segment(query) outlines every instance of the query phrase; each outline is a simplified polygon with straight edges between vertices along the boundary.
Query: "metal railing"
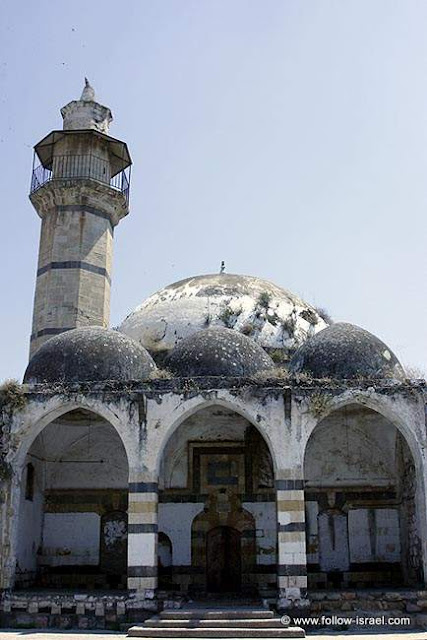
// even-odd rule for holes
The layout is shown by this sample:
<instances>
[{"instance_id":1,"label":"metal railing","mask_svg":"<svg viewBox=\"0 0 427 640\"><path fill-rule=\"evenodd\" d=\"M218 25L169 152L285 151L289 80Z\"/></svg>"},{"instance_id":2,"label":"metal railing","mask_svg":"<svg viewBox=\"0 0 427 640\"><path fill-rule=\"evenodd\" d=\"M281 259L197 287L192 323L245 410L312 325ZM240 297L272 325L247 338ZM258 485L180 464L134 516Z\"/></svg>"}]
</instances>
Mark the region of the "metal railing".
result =
<instances>
[{"instance_id":1,"label":"metal railing","mask_svg":"<svg viewBox=\"0 0 427 640\"><path fill-rule=\"evenodd\" d=\"M72 155L54 156L51 169L47 169L41 164L33 168L30 191L32 194L45 184L54 180L70 180L87 179L94 180L100 183L107 184L113 189L122 193L129 202L130 170L130 166L111 177L111 172L110 163L107 159L90 154L87 155Z\"/></svg>"}]
</instances>

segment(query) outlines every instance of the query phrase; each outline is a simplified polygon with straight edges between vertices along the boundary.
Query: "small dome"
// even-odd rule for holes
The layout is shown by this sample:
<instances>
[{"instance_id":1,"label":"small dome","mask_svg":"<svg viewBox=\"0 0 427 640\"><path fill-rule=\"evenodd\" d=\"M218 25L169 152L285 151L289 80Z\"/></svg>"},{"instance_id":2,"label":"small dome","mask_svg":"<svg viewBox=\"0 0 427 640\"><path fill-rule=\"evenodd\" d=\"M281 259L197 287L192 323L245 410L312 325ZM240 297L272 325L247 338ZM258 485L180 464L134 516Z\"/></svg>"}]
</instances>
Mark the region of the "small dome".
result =
<instances>
[{"instance_id":1,"label":"small dome","mask_svg":"<svg viewBox=\"0 0 427 640\"><path fill-rule=\"evenodd\" d=\"M155 367L154 362L148 352L135 341L119 332L99 327L85 327L67 331L47 340L35 354L28 365L23 382L32 383L97 381L114 380L120 381L146 379Z\"/></svg>"},{"instance_id":2,"label":"small dome","mask_svg":"<svg viewBox=\"0 0 427 640\"><path fill-rule=\"evenodd\" d=\"M183 340L173 350L166 359L165 366L177 376L186 377L209 376L249 376L263 370L273 368L274 364L272 360L259 345L249 338L231 329L217 327L210 329L204 329Z\"/></svg>"},{"instance_id":3,"label":"small dome","mask_svg":"<svg viewBox=\"0 0 427 640\"><path fill-rule=\"evenodd\" d=\"M347 323L336 323L321 331L311 338L296 351L290 362L289 369L292 373L305 372L310 374L317 378L337 378L348 379L360 377L373 378L398 378L403 376L403 370L398 360L392 351L378 338L369 332L357 326Z\"/></svg>"},{"instance_id":4,"label":"small dome","mask_svg":"<svg viewBox=\"0 0 427 640\"><path fill-rule=\"evenodd\" d=\"M291 353L311 335L325 328L327 324L315 309L292 293L268 281L252 276L223 273L196 276L171 284L149 297L124 320L119 330L135 339L154 355L167 354L184 339L206 328L222 327L229 328L248 336L265 349L283 349Z\"/></svg>"}]
</instances>

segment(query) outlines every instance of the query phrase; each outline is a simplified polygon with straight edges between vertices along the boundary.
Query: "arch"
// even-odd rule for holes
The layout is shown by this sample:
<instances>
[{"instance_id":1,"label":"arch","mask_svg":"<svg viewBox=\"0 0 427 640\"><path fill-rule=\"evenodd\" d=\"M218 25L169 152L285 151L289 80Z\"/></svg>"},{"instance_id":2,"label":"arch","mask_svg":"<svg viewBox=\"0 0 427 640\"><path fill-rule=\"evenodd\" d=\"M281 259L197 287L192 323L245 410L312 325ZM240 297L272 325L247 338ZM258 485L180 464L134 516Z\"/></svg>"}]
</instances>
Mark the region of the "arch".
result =
<instances>
[{"instance_id":1,"label":"arch","mask_svg":"<svg viewBox=\"0 0 427 640\"><path fill-rule=\"evenodd\" d=\"M189 418L204 409L215 406L220 406L230 410L244 418L258 431L266 443L269 451L273 466L275 476L277 471L277 461L274 452L274 446L268 433L262 427L257 419L244 406L222 398L215 398L196 403L184 410L181 415L174 420L168 427L166 432L163 437L162 442L158 450L155 466L157 476L159 475L161 467L161 462L167 445L180 426Z\"/></svg>"},{"instance_id":2,"label":"arch","mask_svg":"<svg viewBox=\"0 0 427 640\"><path fill-rule=\"evenodd\" d=\"M90 403L68 402L51 406L27 430L15 460L16 477L15 500L19 513L14 526L14 541L11 553L18 565L16 586L51 586L55 584L77 588L94 586L109 588L125 584L127 569L127 522L129 466L128 450L117 427L118 419L110 421L111 414ZM24 480L22 470L29 459L34 464L37 490L32 506L23 501Z\"/></svg>"},{"instance_id":3,"label":"arch","mask_svg":"<svg viewBox=\"0 0 427 640\"><path fill-rule=\"evenodd\" d=\"M423 564L425 570L425 554L414 554L419 559L409 567L407 559L419 545L425 530L425 501L423 497L425 482L422 453L416 430L409 422L407 412L398 413L388 400L369 393L365 395L345 393L332 401L328 409L317 422L313 421L307 425L303 457L306 489L308 566L320 563L320 568L311 570L315 572L335 569L342 574L338 579L351 580L351 574L364 563L370 566L371 576L383 574L383 578L366 576L368 580L380 581L375 585L419 584ZM336 460L329 474L328 463L331 447L335 458L342 452L342 466L337 470ZM344 540L348 526L348 550L340 549L336 542ZM412 525L413 517L408 517L409 510L416 511L417 526ZM334 421L334 416L343 421L343 426ZM333 575L325 584L332 586ZM326 454L320 464L322 449ZM407 473L401 470L408 468L414 470ZM346 587L355 585L344 582ZM307 484L309 474L311 482Z\"/></svg>"},{"instance_id":4,"label":"arch","mask_svg":"<svg viewBox=\"0 0 427 640\"><path fill-rule=\"evenodd\" d=\"M162 446L157 463L159 470L159 529L174 535L173 572L174 581L184 593L192 590L205 591L207 587L207 532L217 527L228 527L238 532L233 539L233 534L221 533L231 543L241 539L242 557L241 578L234 583L244 590L262 588L271 585L277 560L277 511L275 485L275 460L271 442L267 441L266 430L254 416L251 410L244 409L236 402L212 397L176 407L180 414L163 432ZM257 567L257 559L268 554L268 563ZM185 521L185 525L178 521L170 524L177 517ZM175 529L181 533L175 536Z\"/></svg>"},{"instance_id":5,"label":"arch","mask_svg":"<svg viewBox=\"0 0 427 640\"><path fill-rule=\"evenodd\" d=\"M135 456L136 452L130 441L128 430L124 428L125 421L121 421L115 412L104 405L96 404L89 401L80 401L71 402L58 402L57 406L52 407L36 420L24 424L21 430L25 435L15 453L14 465L19 477L21 475L27 454L39 434L50 424L70 412L81 409L88 411L108 422L116 431L123 445L126 455L129 467L131 467L131 462Z\"/></svg>"},{"instance_id":6,"label":"arch","mask_svg":"<svg viewBox=\"0 0 427 640\"><path fill-rule=\"evenodd\" d=\"M368 408L381 415L396 427L397 430L402 433L410 449L415 462L418 466L418 470L423 470L423 461L420 450L419 444L412 429L408 425L406 420L403 420L399 414L393 410L389 403L384 400L384 398L376 394L368 393L358 393L357 395L351 394L350 396L347 392L339 396L333 398L328 408L317 421L313 421L310 425L311 428L306 431L303 447L303 459L304 459L308 442L312 434L318 425L336 411L350 405L355 404ZM424 476L421 471L420 477Z\"/></svg>"},{"instance_id":7,"label":"arch","mask_svg":"<svg viewBox=\"0 0 427 640\"><path fill-rule=\"evenodd\" d=\"M158 571L159 587L162 589L169 589L173 588L173 546L170 537L162 531L158 531L157 561Z\"/></svg>"},{"instance_id":8,"label":"arch","mask_svg":"<svg viewBox=\"0 0 427 640\"><path fill-rule=\"evenodd\" d=\"M158 555L159 567L169 567L172 565L173 553L173 549L172 542L170 538L167 534L162 531L158 531Z\"/></svg>"}]
</instances>

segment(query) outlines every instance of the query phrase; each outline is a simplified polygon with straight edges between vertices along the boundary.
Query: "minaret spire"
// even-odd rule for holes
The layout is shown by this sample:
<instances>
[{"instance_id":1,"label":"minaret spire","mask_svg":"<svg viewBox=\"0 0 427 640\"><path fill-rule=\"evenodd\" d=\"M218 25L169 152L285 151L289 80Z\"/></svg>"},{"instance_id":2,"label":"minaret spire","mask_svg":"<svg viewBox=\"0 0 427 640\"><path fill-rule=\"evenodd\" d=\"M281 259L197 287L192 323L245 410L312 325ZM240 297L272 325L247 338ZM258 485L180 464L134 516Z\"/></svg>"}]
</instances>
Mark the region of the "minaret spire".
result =
<instances>
[{"instance_id":1,"label":"minaret spire","mask_svg":"<svg viewBox=\"0 0 427 640\"><path fill-rule=\"evenodd\" d=\"M85 76L85 85L81 95L80 101L95 101L95 92L93 88L90 84L87 78Z\"/></svg>"}]
</instances>

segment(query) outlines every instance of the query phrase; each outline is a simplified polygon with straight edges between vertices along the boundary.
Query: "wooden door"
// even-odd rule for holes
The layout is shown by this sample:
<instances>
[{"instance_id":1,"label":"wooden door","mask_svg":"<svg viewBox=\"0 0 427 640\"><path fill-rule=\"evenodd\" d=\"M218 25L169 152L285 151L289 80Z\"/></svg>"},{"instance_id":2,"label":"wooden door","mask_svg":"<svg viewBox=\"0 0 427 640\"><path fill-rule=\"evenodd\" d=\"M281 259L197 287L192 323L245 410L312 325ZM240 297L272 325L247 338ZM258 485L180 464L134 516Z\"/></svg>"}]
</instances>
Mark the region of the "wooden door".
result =
<instances>
[{"instance_id":1,"label":"wooden door","mask_svg":"<svg viewBox=\"0 0 427 640\"><path fill-rule=\"evenodd\" d=\"M209 531L207 535L207 585L208 591L217 592L236 592L240 590L241 586L241 534L236 530L230 527L220 526Z\"/></svg>"}]
</instances>

